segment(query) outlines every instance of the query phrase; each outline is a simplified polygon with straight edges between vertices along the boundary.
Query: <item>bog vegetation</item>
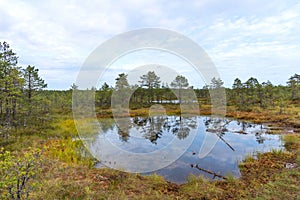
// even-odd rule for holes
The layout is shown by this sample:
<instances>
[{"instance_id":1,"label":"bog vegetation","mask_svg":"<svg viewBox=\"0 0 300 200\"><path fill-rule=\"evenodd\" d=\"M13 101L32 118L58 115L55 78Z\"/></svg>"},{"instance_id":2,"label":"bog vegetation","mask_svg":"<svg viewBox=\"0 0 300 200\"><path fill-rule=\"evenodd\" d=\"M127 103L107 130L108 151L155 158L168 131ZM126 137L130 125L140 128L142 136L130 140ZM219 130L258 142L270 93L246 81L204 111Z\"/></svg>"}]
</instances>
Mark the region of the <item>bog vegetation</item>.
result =
<instances>
[{"instance_id":1,"label":"bog vegetation","mask_svg":"<svg viewBox=\"0 0 300 200\"><path fill-rule=\"evenodd\" d=\"M0 195L2 199L115 199L115 197L122 199L130 198L145 199L151 198L178 199L265 198L274 197L278 200L282 197L291 199L299 195L300 173L299 168L285 170L285 163L296 163L300 166L300 74L294 74L287 78L286 85L275 85L270 81L260 83L256 78L251 77L247 80L235 79L231 88L225 88L222 80L218 78L213 78L210 83L202 88L193 88L188 82L186 77L179 75L170 83L163 83L153 70L140 77L140 81L135 85L128 85L127 74L121 72L116 78L115 87L105 83L99 88L91 88L83 89L74 84L67 90L62 91L46 90L47 85L39 74L39 69L35 66L19 67L18 62L18 56L10 47L8 43L2 42L0 46ZM236 118L270 123L281 128L277 129L277 133L284 133L285 127L292 128L295 134L284 136L285 144L288 152L273 152L259 155L257 159L250 158L241 164L242 177L238 180L229 177L226 181L210 182L200 177L190 177L188 183L180 186L165 181L160 177L155 175L147 177L128 174L107 169L93 169L94 160L90 157L79 140L74 140L77 136L76 129L71 116L72 108L72 91L78 90L95 92L95 104L98 117L111 117L111 99L114 92L127 94L132 93L129 103L130 115L147 115L149 107L155 104L160 104L164 106L168 114L180 114L179 105L185 101L190 91L194 92L200 105L200 114L211 114L210 92L221 88L225 89L227 98L227 115Z\"/></svg>"}]
</instances>

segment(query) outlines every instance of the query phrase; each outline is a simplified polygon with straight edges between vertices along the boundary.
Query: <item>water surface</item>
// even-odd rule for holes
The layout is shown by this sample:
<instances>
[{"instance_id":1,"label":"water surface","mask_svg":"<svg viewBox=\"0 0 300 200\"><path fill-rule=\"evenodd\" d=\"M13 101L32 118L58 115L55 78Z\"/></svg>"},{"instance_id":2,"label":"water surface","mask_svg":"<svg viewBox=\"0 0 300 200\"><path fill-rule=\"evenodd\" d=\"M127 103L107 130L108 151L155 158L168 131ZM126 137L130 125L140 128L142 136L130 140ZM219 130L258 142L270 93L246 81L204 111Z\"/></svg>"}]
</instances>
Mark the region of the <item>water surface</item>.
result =
<instances>
[{"instance_id":1,"label":"water surface","mask_svg":"<svg viewBox=\"0 0 300 200\"><path fill-rule=\"evenodd\" d=\"M201 175L211 179L218 178L213 175L198 169L193 166L197 165L206 170L225 176L231 174L238 178L240 175L238 164L249 154L254 156L258 152L266 152L272 149L283 149L283 144L279 136L267 134L268 128L262 125L228 119L224 119L198 116L189 117L169 116L155 116L151 117L137 117L131 118L124 124L117 123L112 119L101 119L100 123L103 133L112 143L121 149L131 152L138 153L148 153L159 150L167 146L171 142L175 140L183 142L193 137L193 141L187 150L173 163L162 169L155 171L155 173L164 176L166 180L177 183L184 183L190 174ZM208 155L203 158L199 158L198 154L204 141L218 137L218 140ZM96 148L101 137L97 138L90 144L91 151ZM119 161L112 161L105 159L100 161L103 164ZM98 163L98 167L102 164Z\"/></svg>"}]
</instances>

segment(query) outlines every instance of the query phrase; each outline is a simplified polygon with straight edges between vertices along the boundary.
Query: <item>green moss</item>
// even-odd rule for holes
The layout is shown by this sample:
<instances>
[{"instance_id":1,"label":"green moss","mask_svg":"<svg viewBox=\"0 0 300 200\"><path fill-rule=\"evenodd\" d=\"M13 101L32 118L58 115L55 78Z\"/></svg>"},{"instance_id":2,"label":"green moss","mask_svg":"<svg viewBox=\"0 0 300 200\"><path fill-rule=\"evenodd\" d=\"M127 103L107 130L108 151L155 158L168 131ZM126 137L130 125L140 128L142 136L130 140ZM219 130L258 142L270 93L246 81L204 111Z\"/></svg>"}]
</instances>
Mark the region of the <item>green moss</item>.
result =
<instances>
[{"instance_id":1,"label":"green moss","mask_svg":"<svg viewBox=\"0 0 300 200\"><path fill-rule=\"evenodd\" d=\"M84 165L89 167L93 167L95 163L95 161L88 153L83 145L81 140L74 140L70 137L66 139L56 140L50 140L45 146L45 154L51 158L54 158L70 164L77 164Z\"/></svg>"}]
</instances>

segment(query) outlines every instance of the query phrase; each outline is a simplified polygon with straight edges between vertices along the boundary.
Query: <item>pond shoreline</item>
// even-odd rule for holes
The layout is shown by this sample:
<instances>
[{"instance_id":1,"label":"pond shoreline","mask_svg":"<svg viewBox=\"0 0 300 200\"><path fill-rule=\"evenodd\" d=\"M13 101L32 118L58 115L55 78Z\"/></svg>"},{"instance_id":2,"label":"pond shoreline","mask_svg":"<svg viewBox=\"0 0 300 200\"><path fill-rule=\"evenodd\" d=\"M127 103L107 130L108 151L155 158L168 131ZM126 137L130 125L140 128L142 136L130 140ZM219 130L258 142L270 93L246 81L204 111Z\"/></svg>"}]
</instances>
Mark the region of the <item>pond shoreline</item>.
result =
<instances>
[{"instance_id":1,"label":"pond shoreline","mask_svg":"<svg viewBox=\"0 0 300 200\"><path fill-rule=\"evenodd\" d=\"M274 149L282 149L282 141L278 135L268 134L268 128L260 124L238 121L231 118L211 118L211 116L183 116L181 121L177 115L159 116L155 116L144 117L131 117L126 120L128 129L122 124L117 125L118 122L108 118L101 118L100 122L100 127L104 127L100 133L113 142L113 144L128 152L139 153L149 153L155 150L159 150L173 138L182 142L187 138L192 137L194 142L190 143L184 151L179 157L167 166L158 168L160 170L153 170L158 174L164 176L166 179L175 183L184 183L189 174L193 174L197 176L201 174L210 180L215 178L206 172L214 172L223 176L230 173L235 177L240 177L240 172L236 161L240 162L249 155L270 151ZM102 160L103 165L116 161L117 165L111 165L112 168L118 169L118 166L126 166L126 169L131 169L131 165L127 166L128 160L123 161L122 157L117 159L112 156L111 160ZM211 138L215 138L214 148L209 151L208 155L203 158L198 157L201 147L211 143ZM97 140L89 140L87 146L92 153L96 151L92 150L102 142ZM150 138L147 132L162 133L158 136L151 134ZM195 170L192 166L198 166L205 170ZM220 125L223 129L214 128L216 125ZM115 155L109 150L107 155ZM124 131L119 130L119 126L123 127ZM184 130L184 134L179 131L177 130ZM138 164L134 164L135 169ZM143 172L144 167L140 168ZM152 159L160 159L156 157ZM108 145L105 149L109 148Z\"/></svg>"},{"instance_id":2,"label":"pond shoreline","mask_svg":"<svg viewBox=\"0 0 300 200\"><path fill-rule=\"evenodd\" d=\"M291 114L281 114L277 112L272 111L256 112L236 111L231 108L228 108L225 117L232 118L236 120L240 120L255 123L260 123L268 126L269 127L279 127L278 131L273 131L273 133L278 134L290 134L292 129L294 133L300 133L300 116L295 115L295 119L291 119ZM130 117L141 116L149 116L149 108L141 108L137 109L129 109ZM111 109L104 109L96 111L97 118L112 118L114 117ZM166 112L167 115L180 115L180 110L175 106L171 106L167 105ZM211 111L210 107L200 108L199 115L204 116L211 116ZM191 114L194 114L199 111L192 111Z\"/></svg>"},{"instance_id":3,"label":"pond shoreline","mask_svg":"<svg viewBox=\"0 0 300 200\"><path fill-rule=\"evenodd\" d=\"M91 158L86 160L79 157L74 149L78 147L82 149L78 140L72 142L72 138L77 136L75 125L71 114L52 115L54 116L48 128L39 133L32 133L29 129L25 131L31 134L16 133L16 136L11 138L13 142L7 146L10 149L15 149L16 154L29 146L40 147L43 151L44 162L41 177L37 179L48 188L46 189L34 192L32 197L38 197L42 196L46 199L51 199L63 195L77 199L83 196L94 195L89 198L95 199L102 197L105 199L113 199L117 198L126 199L196 199L251 199L260 197L264 199L272 198L283 199L295 199L297 195L300 196L299 190L297 189L300 184L300 135L298 130L291 134L285 131L277 130L283 136L284 144L286 151L277 151L259 154L255 160L253 157L246 158L240 165L241 173L241 177L237 179L230 176L226 180L219 180L211 181L205 178L192 176L188 178L187 183L181 184L172 183L157 175L143 176L136 174L132 174L106 168L100 169L94 169L92 164L94 160ZM235 112L229 108L226 116L235 119L267 124L269 123L274 127L292 127L291 119L297 119L297 115L293 115L277 116L270 111L266 111L261 113L249 112ZM104 109L97 117L112 117L111 113L108 109ZM144 108L140 110L132 110L130 115L137 115L143 113L147 116ZM298 163L298 168L285 168L288 163ZM177 112L175 108L168 111L173 114ZM200 112L202 116L206 112ZM210 115L207 111L206 116ZM270 116L266 115L270 112Z\"/></svg>"}]
</instances>

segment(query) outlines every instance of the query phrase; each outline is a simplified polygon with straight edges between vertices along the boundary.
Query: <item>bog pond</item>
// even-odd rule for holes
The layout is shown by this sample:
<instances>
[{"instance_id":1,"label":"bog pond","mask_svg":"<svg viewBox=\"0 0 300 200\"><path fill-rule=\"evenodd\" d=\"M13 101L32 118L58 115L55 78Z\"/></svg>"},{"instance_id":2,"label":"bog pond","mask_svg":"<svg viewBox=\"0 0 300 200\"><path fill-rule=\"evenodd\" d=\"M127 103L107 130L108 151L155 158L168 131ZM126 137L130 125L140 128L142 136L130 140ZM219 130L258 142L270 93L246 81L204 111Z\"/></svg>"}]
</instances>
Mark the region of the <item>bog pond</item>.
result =
<instances>
[{"instance_id":1,"label":"bog pond","mask_svg":"<svg viewBox=\"0 0 300 200\"><path fill-rule=\"evenodd\" d=\"M254 156L259 152L283 149L283 143L279 135L268 134L268 127L262 125L225 118L214 118L203 116L180 117L178 116L153 116L151 117L140 117L126 118L126 120L100 119L101 134L95 135L93 140L88 143L88 148L94 155L100 152L99 146L105 147L106 152L109 152L109 145L105 146L102 141L105 137L113 146L121 151L133 153L137 155L149 154L162 151L162 154L170 155L174 161L165 164L163 168L150 172L146 172L141 174L148 174L155 173L162 176L167 180L176 183L185 183L190 173L197 176L202 175L207 178L212 179L220 179L215 174L223 176L231 174L236 177L240 177L239 164L246 156ZM121 170L123 164L129 162L128 166L140 164L124 156L120 155L117 160L110 159L110 155L99 158L100 162L96 164L96 167L111 166L117 165ZM162 164L167 156L154 156L151 164L155 163ZM176 147L185 147L177 150L173 146L170 150L163 152L171 142ZM119 152L111 151L112 157ZM141 163L145 168L150 164ZM172 156L173 152L178 155ZM177 152L182 152L179 156ZM121 163L119 167L117 163Z\"/></svg>"}]
</instances>

